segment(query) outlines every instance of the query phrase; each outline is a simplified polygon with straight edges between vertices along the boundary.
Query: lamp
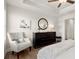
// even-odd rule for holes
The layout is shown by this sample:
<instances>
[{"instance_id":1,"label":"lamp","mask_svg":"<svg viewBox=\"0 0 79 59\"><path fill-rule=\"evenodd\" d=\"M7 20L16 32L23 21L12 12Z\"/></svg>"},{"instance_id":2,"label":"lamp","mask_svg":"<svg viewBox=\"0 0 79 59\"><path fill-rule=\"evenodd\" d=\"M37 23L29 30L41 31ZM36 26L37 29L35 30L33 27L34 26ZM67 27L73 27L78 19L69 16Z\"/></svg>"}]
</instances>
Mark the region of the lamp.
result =
<instances>
[{"instance_id":1,"label":"lamp","mask_svg":"<svg viewBox=\"0 0 79 59\"><path fill-rule=\"evenodd\" d=\"M49 31L55 31L55 26L53 24L49 24L48 32Z\"/></svg>"}]
</instances>

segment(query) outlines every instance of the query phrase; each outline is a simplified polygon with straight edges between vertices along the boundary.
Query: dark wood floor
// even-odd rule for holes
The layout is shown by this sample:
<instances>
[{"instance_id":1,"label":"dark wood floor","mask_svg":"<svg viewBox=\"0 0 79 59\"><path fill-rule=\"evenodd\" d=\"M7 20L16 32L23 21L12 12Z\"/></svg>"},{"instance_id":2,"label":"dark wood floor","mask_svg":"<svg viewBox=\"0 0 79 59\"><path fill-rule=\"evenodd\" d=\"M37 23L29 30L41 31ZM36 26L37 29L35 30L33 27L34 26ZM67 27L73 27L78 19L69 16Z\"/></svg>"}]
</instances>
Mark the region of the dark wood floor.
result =
<instances>
[{"instance_id":1,"label":"dark wood floor","mask_svg":"<svg viewBox=\"0 0 79 59\"><path fill-rule=\"evenodd\" d=\"M32 48L31 51L28 49L26 49L18 53L19 55L19 59L37 59L37 54L39 49L36 49ZM5 57L5 59L17 59L17 54L16 53L8 52Z\"/></svg>"}]
</instances>

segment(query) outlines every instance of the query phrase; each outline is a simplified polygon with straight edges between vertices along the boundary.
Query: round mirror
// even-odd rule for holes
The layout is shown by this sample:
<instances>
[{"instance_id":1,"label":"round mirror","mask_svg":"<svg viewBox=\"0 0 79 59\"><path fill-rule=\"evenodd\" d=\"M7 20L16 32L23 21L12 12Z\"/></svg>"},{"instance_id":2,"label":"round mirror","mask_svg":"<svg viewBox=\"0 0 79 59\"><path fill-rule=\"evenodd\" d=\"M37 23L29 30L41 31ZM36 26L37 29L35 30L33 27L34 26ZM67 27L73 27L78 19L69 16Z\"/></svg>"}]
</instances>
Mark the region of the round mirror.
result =
<instances>
[{"instance_id":1,"label":"round mirror","mask_svg":"<svg viewBox=\"0 0 79 59\"><path fill-rule=\"evenodd\" d=\"M39 19L38 23L39 31L40 29L43 30L47 29L48 25L48 21L44 18L40 18L42 19Z\"/></svg>"}]
</instances>

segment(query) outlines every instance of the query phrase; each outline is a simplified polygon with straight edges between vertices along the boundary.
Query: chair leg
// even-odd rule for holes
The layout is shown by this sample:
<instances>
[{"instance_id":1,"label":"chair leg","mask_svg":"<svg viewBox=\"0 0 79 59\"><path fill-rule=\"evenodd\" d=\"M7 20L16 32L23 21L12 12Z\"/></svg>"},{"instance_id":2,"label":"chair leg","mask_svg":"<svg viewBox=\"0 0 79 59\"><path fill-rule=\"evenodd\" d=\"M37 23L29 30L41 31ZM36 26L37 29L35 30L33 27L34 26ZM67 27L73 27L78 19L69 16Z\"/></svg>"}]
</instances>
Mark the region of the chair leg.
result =
<instances>
[{"instance_id":1,"label":"chair leg","mask_svg":"<svg viewBox=\"0 0 79 59\"><path fill-rule=\"evenodd\" d=\"M14 54L14 51L12 51L12 54Z\"/></svg>"},{"instance_id":2,"label":"chair leg","mask_svg":"<svg viewBox=\"0 0 79 59\"><path fill-rule=\"evenodd\" d=\"M29 47L30 52L31 51L31 47Z\"/></svg>"},{"instance_id":3,"label":"chair leg","mask_svg":"<svg viewBox=\"0 0 79 59\"><path fill-rule=\"evenodd\" d=\"M19 53L17 53L17 59L19 59Z\"/></svg>"}]
</instances>

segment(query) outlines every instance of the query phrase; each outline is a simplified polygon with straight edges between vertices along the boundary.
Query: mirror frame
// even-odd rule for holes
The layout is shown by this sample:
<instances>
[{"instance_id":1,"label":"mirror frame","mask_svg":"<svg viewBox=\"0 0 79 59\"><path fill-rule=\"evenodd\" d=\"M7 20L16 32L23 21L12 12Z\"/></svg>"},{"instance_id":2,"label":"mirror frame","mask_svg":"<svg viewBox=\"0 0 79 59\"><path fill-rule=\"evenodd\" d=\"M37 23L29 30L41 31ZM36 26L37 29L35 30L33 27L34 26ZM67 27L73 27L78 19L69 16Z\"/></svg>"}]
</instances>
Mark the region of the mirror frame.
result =
<instances>
[{"instance_id":1,"label":"mirror frame","mask_svg":"<svg viewBox=\"0 0 79 59\"><path fill-rule=\"evenodd\" d=\"M48 23L47 19L43 18L41 18L38 20L38 24L39 30L42 29L40 30L44 30L48 28ZM43 20L47 23L47 27L43 28L40 27L40 21Z\"/></svg>"}]
</instances>

